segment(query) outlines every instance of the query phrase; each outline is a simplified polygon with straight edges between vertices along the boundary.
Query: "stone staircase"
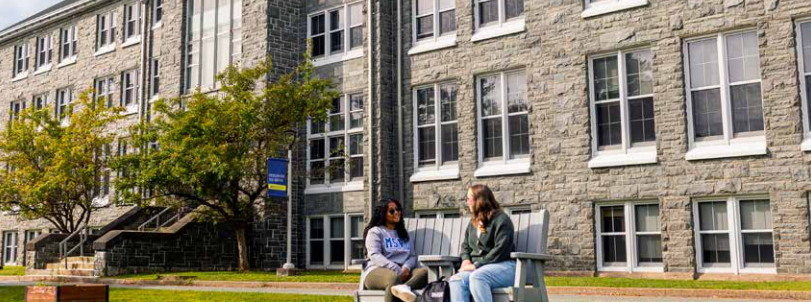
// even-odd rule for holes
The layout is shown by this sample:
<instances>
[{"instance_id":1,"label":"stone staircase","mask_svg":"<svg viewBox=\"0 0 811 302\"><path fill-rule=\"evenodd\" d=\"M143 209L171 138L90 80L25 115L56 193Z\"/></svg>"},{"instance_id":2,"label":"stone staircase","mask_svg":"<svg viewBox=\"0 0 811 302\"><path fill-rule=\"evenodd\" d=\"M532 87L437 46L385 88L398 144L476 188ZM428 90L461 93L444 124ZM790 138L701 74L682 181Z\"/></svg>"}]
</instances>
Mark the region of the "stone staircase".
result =
<instances>
[{"instance_id":1,"label":"stone staircase","mask_svg":"<svg viewBox=\"0 0 811 302\"><path fill-rule=\"evenodd\" d=\"M32 276L66 277L87 277L91 278L94 277L94 257L86 256L77 256L75 257L67 257L65 260L58 262L47 263L44 269L27 270L27 275Z\"/></svg>"}]
</instances>

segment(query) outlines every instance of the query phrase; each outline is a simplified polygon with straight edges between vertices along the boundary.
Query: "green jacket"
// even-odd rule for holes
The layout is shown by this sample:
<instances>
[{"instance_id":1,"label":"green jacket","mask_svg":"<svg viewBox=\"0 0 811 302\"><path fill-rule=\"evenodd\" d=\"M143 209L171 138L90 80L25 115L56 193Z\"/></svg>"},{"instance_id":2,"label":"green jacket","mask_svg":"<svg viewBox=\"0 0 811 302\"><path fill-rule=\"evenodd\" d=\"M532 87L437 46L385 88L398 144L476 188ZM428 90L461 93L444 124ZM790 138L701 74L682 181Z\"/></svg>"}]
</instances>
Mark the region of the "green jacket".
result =
<instances>
[{"instance_id":1,"label":"green jacket","mask_svg":"<svg viewBox=\"0 0 811 302\"><path fill-rule=\"evenodd\" d=\"M461 259L472 261L476 268L489 264L496 263L511 259L509 254L515 251L514 238L514 226L509 216L501 210L495 214L491 220L485 227L485 233L481 234L481 238L477 234L477 228L473 226L472 221L468 224L462 246Z\"/></svg>"}]
</instances>

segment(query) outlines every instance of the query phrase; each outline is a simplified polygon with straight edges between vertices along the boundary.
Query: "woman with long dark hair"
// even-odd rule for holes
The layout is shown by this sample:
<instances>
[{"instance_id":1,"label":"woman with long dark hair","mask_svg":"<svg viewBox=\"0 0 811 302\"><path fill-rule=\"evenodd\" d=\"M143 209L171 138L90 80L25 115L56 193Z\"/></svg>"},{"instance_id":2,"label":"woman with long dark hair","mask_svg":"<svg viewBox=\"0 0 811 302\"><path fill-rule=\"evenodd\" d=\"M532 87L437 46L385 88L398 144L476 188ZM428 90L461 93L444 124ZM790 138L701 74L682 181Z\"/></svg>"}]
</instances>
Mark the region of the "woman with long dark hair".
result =
<instances>
[{"instance_id":1,"label":"woman with long dark hair","mask_svg":"<svg viewBox=\"0 0 811 302\"><path fill-rule=\"evenodd\" d=\"M384 298L384 302L395 302L399 301L412 302L417 298L411 289L421 289L427 285L427 270L417 267L417 258L410 241L403 218L404 214L400 202L394 199L382 200L375 208L371 219L364 230L365 246L370 263L364 272L362 280L365 288L372 290L385 290L386 294Z\"/></svg>"},{"instance_id":2,"label":"woman with long dark hair","mask_svg":"<svg viewBox=\"0 0 811 302\"><path fill-rule=\"evenodd\" d=\"M461 252L462 264L458 273L449 279L452 302L469 302L471 294L475 302L493 302L491 289L512 286L515 278L516 262L510 258L510 253L515 252L514 241L514 226L509 216L502 210L493 193L486 185L474 185L467 191L467 205L473 215L466 230Z\"/></svg>"}]
</instances>

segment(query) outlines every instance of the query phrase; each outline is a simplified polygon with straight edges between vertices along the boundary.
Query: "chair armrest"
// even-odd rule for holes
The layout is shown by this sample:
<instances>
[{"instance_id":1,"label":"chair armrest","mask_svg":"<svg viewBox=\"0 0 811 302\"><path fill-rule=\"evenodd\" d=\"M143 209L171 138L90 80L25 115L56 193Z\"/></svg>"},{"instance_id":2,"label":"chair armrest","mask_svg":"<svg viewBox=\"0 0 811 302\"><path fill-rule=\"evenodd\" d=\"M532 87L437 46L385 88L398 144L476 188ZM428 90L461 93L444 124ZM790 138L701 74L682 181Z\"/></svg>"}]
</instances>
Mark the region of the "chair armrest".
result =
<instances>
[{"instance_id":1,"label":"chair armrest","mask_svg":"<svg viewBox=\"0 0 811 302\"><path fill-rule=\"evenodd\" d=\"M432 255L431 255L425 255L421 256L418 256L418 260L421 262L425 263L434 262L461 262L461 257L455 256Z\"/></svg>"},{"instance_id":2,"label":"chair armrest","mask_svg":"<svg viewBox=\"0 0 811 302\"><path fill-rule=\"evenodd\" d=\"M351 264L354 265L362 265L362 266L368 263L368 260L366 259L353 259L352 261L351 259Z\"/></svg>"},{"instance_id":3,"label":"chair armrest","mask_svg":"<svg viewBox=\"0 0 811 302\"><path fill-rule=\"evenodd\" d=\"M547 254L543 254L525 253L514 252L510 254L510 255L512 259L519 259L536 260L545 261L552 260L553 256Z\"/></svg>"}]
</instances>

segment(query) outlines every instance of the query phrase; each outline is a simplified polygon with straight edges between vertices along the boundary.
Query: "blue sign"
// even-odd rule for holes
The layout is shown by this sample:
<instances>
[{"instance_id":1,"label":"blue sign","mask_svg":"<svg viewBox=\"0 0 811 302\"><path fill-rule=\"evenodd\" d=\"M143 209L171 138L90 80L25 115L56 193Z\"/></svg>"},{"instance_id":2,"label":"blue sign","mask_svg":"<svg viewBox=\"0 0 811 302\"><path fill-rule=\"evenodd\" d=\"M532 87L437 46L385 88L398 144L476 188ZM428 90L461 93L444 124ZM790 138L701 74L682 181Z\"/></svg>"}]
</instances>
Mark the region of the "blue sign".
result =
<instances>
[{"instance_id":1,"label":"blue sign","mask_svg":"<svg viewBox=\"0 0 811 302\"><path fill-rule=\"evenodd\" d=\"M278 197L282 198L287 197L287 190L288 184L287 173L288 159L268 158L267 163L267 169L268 197Z\"/></svg>"}]
</instances>

